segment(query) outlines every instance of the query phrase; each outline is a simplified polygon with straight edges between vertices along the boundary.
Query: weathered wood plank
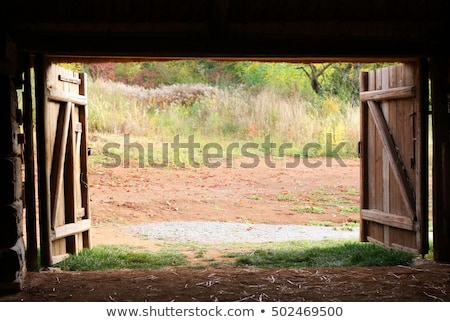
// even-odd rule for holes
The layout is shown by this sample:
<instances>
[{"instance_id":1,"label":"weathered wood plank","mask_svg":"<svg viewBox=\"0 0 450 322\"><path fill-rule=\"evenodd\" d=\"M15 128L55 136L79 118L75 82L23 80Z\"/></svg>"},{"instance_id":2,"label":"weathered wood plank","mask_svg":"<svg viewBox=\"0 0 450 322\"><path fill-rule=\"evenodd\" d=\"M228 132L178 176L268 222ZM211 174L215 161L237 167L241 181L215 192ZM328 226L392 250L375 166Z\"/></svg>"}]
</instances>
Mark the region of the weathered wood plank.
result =
<instances>
[{"instance_id":1,"label":"weathered wood plank","mask_svg":"<svg viewBox=\"0 0 450 322\"><path fill-rule=\"evenodd\" d=\"M74 120L75 116L75 107L73 106L70 111L70 118L66 152L66 156L64 174L64 194L65 202L64 221L64 225L76 222L76 216L75 212L76 206L76 191L75 187L76 175L75 176L76 168L74 159L76 158L76 147L75 138L77 134L75 131L75 124L78 123ZM66 252L73 254L77 252L76 242L76 238L66 238Z\"/></svg>"},{"instance_id":2,"label":"weathered wood plank","mask_svg":"<svg viewBox=\"0 0 450 322\"><path fill-rule=\"evenodd\" d=\"M367 154L368 152L368 114L367 103L361 102L360 105L361 112L360 119L360 136L361 136L359 145L360 169L360 209L368 208L369 199L369 190L368 181L361 178L368 178ZM360 76L360 91L362 92L367 90L368 86L368 72L363 72ZM367 234L365 222L361 222L360 227L360 241L366 241L366 236Z\"/></svg>"},{"instance_id":3,"label":"weathered wood plank","mask_svg":"<svg viewBox=\"0 0 450 322\"><path fill-rule=\"evenodd\" d=\"M56 133L50 177L51 206L51 228L55 229L55 224L58 204L61 193L63 192L61 188L63 182L64 164L66 156L67 141L71 116L72 104L68 103L60 110L60 114L58 118L58 127Z\"/></svg>"},{"instance_id":4,"label":"weathered wood plank","mask_svg":"<svg viewBox=\"0 0 450 322\"><path fill-rule=\"evenodd\" d=\"M375 101L394 100L398 99L413 98L416 96L416 90L414 86L403 86L401 87L384 89L361 92L360 94L360 98L362 102L366 102L370 100Z\"/></svg>"},{"instance_id":5,"label":"weathered wood plank","mask_svg":"<svg viewBox=\"0 0 450 322\"><path fill-rule=\"evenodd\" d=\"M72 93L69 93L62 91L54 89L50 89L48 95L48 100L59 102L74 103L74 104L83 106L87 105L87 98L84 96Z\"/></svg>"},{"instance_id":6,"label":"weathered wood plank","mask_svg":"<svg viewBox=\"0 0 450 322\"><path fill-rule=\"evenodd\" d=\"M74 223L70 223L59 227L56 227L52 235L52 240L56 240L64 238L73 235L84 232L90 229L91 225L91 219L84 219Z\"/></svg>"},{"instance_id":7,"label":"weathered wood plank","mask_svg":"<svg viewBox=\"0 0 450 322\"><path fill-rule=\"evenodd\" d=\"M368 174L372 179L369 180L368 176L368 182L369 202L367 208L376 208L377 204L377 196L376 181L374 176L376 169L376 165L375 165L377 157L376 152L376 129L373 121L368 110L368 106L366 101L367 111L367 124L368 128L367 153L367 158L366 160L368 168ZM368 75L368 90L375 90L375 71L370 71Z\"/></svg>"},{"instance_id":8,"label":"weathered wood plank","mask_svg":"<svg viewBox=\"0 0 450 322\"><path fill-rule=\"evenodd\" d=\"M48 62L46 56L42 54L37 54L35 61L35 71L36 111L37 152L38 166L38 186L39 208L39 223L41 258L41 266L46 267L53 265L52 248L50 238L51 214L50 190L49 175L46 165L49 155L49 148L46 141L46 126L48 126L48 117L46 111L47 96L46 82L46 78L48 70Z\"/></svg>"},{"instance_id":9,"label":"weathered wood plank","mask_svg":"<svg viewBox=\"0 0 450 322\"><path fill-rule=\"evenodd\" d=\"M36 212L36 198L35 175L34 131L33 126L33 111L32 94L30 57L24 60L25 64L23 105L24 115L24 130L25 136L24 155L25 163L25 186L26 218L26 241L27 245L26 262L27 271L37 271L39 266L38 263L37 237Z\"/></svg>"},{"instance_id":10,"label":"weathered wood plank","mask_svg":"<svg viewBox=\"0 0 450 322\"><path fill-rule=\"evenodd\" d=\"M373 101L368 101L369 109L373 118L379 134L385 148L391 164L394 175L399 185L401 195L405 203L408 214L407 214L410 218L414 218L415 214L415 201L413 195L408 186L408 178L402 168L403 166L403 161L399 159L392 137L389 133L389 129L378 105L378 104Z\"/></svg>"},{"instance_id":11,"label":"weathered wood plank","mask_svg":"<svg viewBox=\"0 0 450 322\"><path fill-rule=\"evenodd\" d=\"M81 80L79 78L71 77L64 75L60 75L62 74L58 75L58 80L60 81L69 83L79 85L81 84Z\"/></svg>"},{"instance_id":12,"label":"weathered wood plank","mask_svg":"<svg viewBox=\"0 0 450 322\"><path fill-rule=\"evenodd\" d=\"M88 125L88 104L80 107L79 117L79 121L82 125L82 135L80 132L80 139L81 144L80 149L80 156L81 170L80 168L81 198L82 198L81 205L85 210L84 218L89 220L90 216L89 196L88 173L88 145L87 141ZM79 94L87 98L88 92L87 75L83 73L79 75L81 82L79 89ZM91 235L90 230L86 230L88 231L83 232L83 246L86 248L91 248L92 244L92 239Z\"/></svg>"},{"instance_id":13,"label":"weathered wood plank","mask_svg":"<svg viewBox=\"0 0 450 322\"><path fill-rule=\"evenodd\" d=\"M67 254L64 254L52 256L52 262L53 264L57 264L57 263L61 262L69 257L70 255L66 253Z\"/></svg>"},{"instance_id":14,"label":"weathered wood plank","mask_svg":"<svg viewBox=\"0 0 450 322\"><path fill-rule=\"evenodd\" d=\"M391 246L393 248L405 251L405 252L414 253L418 253L419 251L415 248L413 248L402 245L396 243L392 243Z\"/></svg>"},{"instance_id":15,"label":"weathered wood plank","mask_svg":"<svg viewBox=\"0 0 450 322\"><path fill-rule=\"evenodd\" d=\"M374 209L361 209L361 218L365 220L373 221L385 225L387 225L407 230L411 230L415 231L417 226L414 221L410 218L402 216L395 214L387 213L380 210Z\"/></svg>"},{"instance_id":16,"label":"weathered wood plank","mask_svg":"<svg viewBox=\"0 0 450 322\"><path fill-rule=\"evenodd\" d=\"M383 190L382 195L383 193L383 205L382 209L385 213L390 211L390 190L391 192L390 183L390 167L389 160L386 154L386 150L384 147L382 150L382 176ZM381 73L380 78L381 86L381 90L387 90L389 87L389 68L383 68L379 70ZM390 107L389 102L385 101L380 103L383 115L388 124L390 120Z\"/></svg>"}]
</instances>

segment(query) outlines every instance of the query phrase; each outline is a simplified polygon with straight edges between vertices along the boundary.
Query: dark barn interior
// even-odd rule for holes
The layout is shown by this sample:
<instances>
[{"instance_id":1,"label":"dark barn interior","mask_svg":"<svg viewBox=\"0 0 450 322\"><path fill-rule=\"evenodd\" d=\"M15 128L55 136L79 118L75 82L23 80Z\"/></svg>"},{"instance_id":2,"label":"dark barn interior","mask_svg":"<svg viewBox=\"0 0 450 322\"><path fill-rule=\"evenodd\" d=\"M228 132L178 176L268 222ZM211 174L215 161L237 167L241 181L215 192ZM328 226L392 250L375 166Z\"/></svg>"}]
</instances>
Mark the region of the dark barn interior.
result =
<instances>
[{"instance_id":1,"label":"dark barn interior","mask_svg":"<svg viewBox=\"0 0 450 322\"><path fill-rule=\"evenodd\" d=\"M30 110L18 111L17 90L30 86L29 77L30 67L36 69L36 85L37 141L45 145L45 123L40 116L48 98L45 75L48 62L64 62L138 59L161 60L194 58L299 62L397 62L415 64L421 68L420 84L430 84L430 112L427 99L422 98L424 115L432 114L432 160L422 159L424 167L430 162L433 168L432 207L434 261L441 263L450 262L450 52L448 45L450 41L450 3L445 0L358 1L354 0L326 1L191 0L118 0L16 1L4 0L0 5L0 221L0 289L14 292L21 289L26 270L31 270L37 265L25 255L38 246L24 243L23 225L33 231L33 216L38 216L44 228L51 215L46 203L54 197L48 194L46 172L41 169L48 159L47 155L38 153L38 189L39 214L33 213L37 208L23 205L23 199L29 205L34 203L34 167L28 158L34 146L27 144L32 126ZM425 197L428 193L428 182L420 182L418 189ZM51 254L42 252L43 264L52 264ZM418 240L419 253L427 251L422 239ZM45 249L50 239L41 237L40 247ZM424 233L420 223L409 224ZM396 227L404 227L406 223L397 221ZM419 206L428 208L428 204L423 202ZM83 105L81 97L75 104ZM410 124L395 124L402 128ZM376 212L372 211L371 217L376 218ZM370 94L390 95L382 92ZM23 218L25 207L27 221ZM423 214L422 220L427 220L427 215ZM22 163L26 170L22 174Z\"/></svg>"}]
</instances>

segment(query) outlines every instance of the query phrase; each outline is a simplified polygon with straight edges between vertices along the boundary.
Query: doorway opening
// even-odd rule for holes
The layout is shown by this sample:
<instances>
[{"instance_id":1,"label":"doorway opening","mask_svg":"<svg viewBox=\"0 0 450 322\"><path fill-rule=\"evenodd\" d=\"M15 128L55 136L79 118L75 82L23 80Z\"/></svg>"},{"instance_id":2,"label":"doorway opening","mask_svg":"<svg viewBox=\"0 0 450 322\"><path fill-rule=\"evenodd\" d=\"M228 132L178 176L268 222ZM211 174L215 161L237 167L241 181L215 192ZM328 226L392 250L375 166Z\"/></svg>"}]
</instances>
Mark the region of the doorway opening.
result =
<instances>
[{"instance_id":1,"label":"doorway opening","mask_svg":"<svg viewBox=\"0 0 450 322\"><path fill-rule=\"evenodd\" d=\"M360 133L359 72L380 65L266 63L249 61L225 62L191 60L187 61L116 63L79 65L67 64L62 66L87 72L89 76L89 165L90 205L92 216L93 245L124 245L156 250L172 247L173 243L187 243L180 246L198 266L226 261L227 255L219 252L217 247L193 247L191 243L222 243L228 234L229 242L262 243L308 239L359 238L360 193L358 147ZM297 234L293 238L288 228L295 225L294 229ZM309 228L315 232L314 238L308 235ZM189 235L182 231L191 226ZM243 250L237 247L233 253Z\"/></svg>"},{"instance_id":2,"label":"doorway opening","mask_svg":"<svg viewBox=\"0 0 450 322\"><path fill-rule=\"evenodd\" d=\"M325 64L319 65L249 62L217 62L196 60L190 61L89 65L95 75L90 88L90 125L92 154L90 160L96 160L98 167L89 176L110 195L103 199L98 188L91 189L93 218L99 218L99 229L108 234L111 241L118 244L121 236L131 240L127 232L108 229L104 222L127 221L133 224L132 232L139 235L136 243L142 244L142 238L153 240L158 244L175 241L216 243L221 242L269 242L298 238L309 230L330 231L313 239L329 238L333 234L358 238L359 190L357 147L359 136L359 107L353 98L355 88L348 89L346 102L336 94L336 73L346 73L358 85L359 73L354 66ZM303 230L296 226L297 237L289 236L287 225L307 225ZM196 265L212 260L209 250L196 259ZM106 116L109 106L114 106L114 118ZM117 93L124 93L125 98L119 98ZM180 226L192 232L182 232ZM101 93L101 102L95 98Z\"/></svg>"}]
</instances>

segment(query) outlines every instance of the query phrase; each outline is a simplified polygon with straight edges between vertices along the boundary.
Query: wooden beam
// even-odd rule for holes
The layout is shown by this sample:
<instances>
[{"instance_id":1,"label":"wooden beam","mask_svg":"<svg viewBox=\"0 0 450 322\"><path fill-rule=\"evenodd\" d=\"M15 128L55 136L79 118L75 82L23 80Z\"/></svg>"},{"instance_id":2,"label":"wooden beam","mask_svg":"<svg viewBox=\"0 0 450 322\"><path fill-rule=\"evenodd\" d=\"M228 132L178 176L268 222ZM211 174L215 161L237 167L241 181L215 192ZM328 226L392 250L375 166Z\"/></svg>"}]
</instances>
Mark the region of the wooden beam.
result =
<instances>
[{"instance_id":1,"label":"wooden beam","mask_svg":"<svg viewBox=\"0 0 450 322\"><path fill-rule=\"evenodd\" d=\"M33 108L31 82L31 74L30 70L31 66L30 61L31 57L27 55L24 60L24 86L23 99L24 121L24 131L25 137L24 154L25 176L26 229L26 242L27 246L26 255L26 265L28 271L37 271L39 267L38 260L37 237L36 195L35 178L34 126L33 125Z\"/></svg>"},{"instance_id":2,"label":"wooden beam","mask_svg":"<svg viewBox=\"0 0 450 322\"><path fill-rule=\"evenodd\" d=\"M50 178L51 206L51 228L54 229L58 203L61 194L63 193L62 188L64 168L64 164L66 157L67 141L68 139L69 125L71 117L72 103L66 103L62 109L60 109L55 140Z\"/></svg>"},{"instance_id":3,"label":"wooden beam","mask_svg":"<svg viewBox=\"0 0 450 322\"><path fill-rule=\"evenodd\" d=\"M62 239L63 238L80 233L84 232L90 229L91 225L91 219L84 219L74 223L66 224L62 226L56 227L52 235L52 240Z\"/></svg>"},{"instance_id":4,"label":"wooden beam","mask_svg":"<svg viewBox=\"0 0 450 322\"><path fill-rule=\"evenodd\" d=\"M433 237L434 261L445 263L450 263L450 210L449 206L450 182L450 144L449 133L450 125L448 109L448 98L449 67L448 56L438 56L430 58L431 91L432 97L433 159L433 216Z\"/></svg>"},{"instance_id":5,"label":"wooden beam","mask_svg":"<svg viewBox=\"0 0 450 322\"><path fill-rule=\"evenodd\" d=\"M48 97L49 100L59 102L74 103L74 104L83 106L87 105L87 99L85 96L74 94L52 89L53 90L49 90Z\"/></svg>"},{"instance_id":6,"label":"wooden beam","mask_svg":"<svg viewBox=\"0 0 450 322\"><path fill-rule=\"evenodd\" d=\"M81 84L81 80L78 78L69 77L64 75L58 75L58 80L64 82L79 85Z\"/></svg>"},{"instance_id":7,"label":"wooden beam","mask_svg":"<svg viewBox=\"0 0 450 322\"><path fill-rule=\"evenodd\" d=\"M361 209L361 217L363 220L367 220L394 227L407 230L411 230L416 231L417 229L415 222L411 218L394 214L384 212L379 210L373 209Z\"/></svg>"},{"instance_id":8,"label":"wooden beam","mask_svg":"<svg viewBox=\"0 0 450 322\"><path fill-rule=\"evenodd\" d=\"M81 173L81 183L82 205L85 209L84 218L88 220L91 216L90 215L88 175L88 152L87 154L88 146L87 138L88 132L88 105L83 105L85 106L80 107L80 122L82 126L82 131L77 133L80 139L80 151ZM88 93L87 74L81 73L79 76L81 81L79 93L82 96L87 97ZM83 233L83 247L88 248L92 248L92 237L89 230Z\"/></svg>"},{"instance_id":9,"label":"wooden beam","mask_svg":"<svg viewBox=\"0 0 450 322\"><path fill-rule=\"evenodd\" d=\"M48 125L46 114L46 109L47 95L46 84L48 65L46 56L42 54L37 54L35 62L36 117L37 147L38 171L39 222L40 234L41 266L46 267L53 265L52 256L52 251L50 237L51 215L50 187L49 178L46 167L48 148L46 140L46 128Z\"/></svg>"},{"instance_id":10,"label":"wooden beam","mask_svg":"<svg viewBox=\"0 0 450 322\"><path fill-rule=\"evenodd\" d=\"M409 180L405 171L402 170L403 162L396 151L395 145L392 137L389 133L389 129L383 116L379 106L375 101L368 101L369 111L370 111L377 129L380 135L380 138L386 150L386 154L389 159L392 169L393 174L399 185L400 193L404 202L410 218L414 218L416 205L413 193L409 187Z\"/></svg>"},{"instance_id":11,"label":"wooden beam","mask_svg":"<svg viewBox=\"0 0 450 322\"><path fill-rule=\"evenodd\" d=\"M371 237L367 237L368 241L372 243L376 244L384 248L389 247L387 248L393 249L397 249L402 250L406 252L413 253L417 254L418 253L417 249L412 248L401 245L394 243L388 245L376 239Z\"/></svg>"},{"instance_id":12,"label":"wooden beam","mask_svg":"<svg viewBox=\"0 0 450 322\"><path fill-rule=\"evenodd\" d=\"M70 111L69 129L67 135L67 142L64 169L64 203L65 207L64 220L64 226L76 222L76 192L75 185L77 179L75 173L76 172L75 167L76 147L75 138L75 109L73 106ZM75 235L70 238L66 238L66 251L71 254L77 254L77 236Z\"/></svg>"},{"instance_id":13,"label":"wooden beam","mask_svg":"<svg viewBox=\"0 0 450 322\"><path fill-rule=\"evenodd\" d=\"M418 254L418 250L413 248L397 244L398 243L393 243L389 246L391 246L391 248L398 249L406 252Z\"/></svg>"},{"instance_id":14,"label":"wooden beam","mask_svg":"<svg viewBox=\"0 0 450 322\"><path fill-rule=\"evenodd\" d=\"M404 87L399 87L387 89L369 91L365 91L360 93L360 101L365 102L370 100L377 101L390 100L410 98L414 98L416 95L416 90L414 86L402 86Z\"/></svg>"},{"instance_id":15,"label":"wooden beam","mask_svg":"<svg viewBox=\"0 0 450 322\"><path fill-rule=\"evenodd\" d=\"M68 254L64 254L60 255L52 256L52 262L53 264L57 264L57 263L61 262L66 259L71 255Z\"/></svg>"},{"instance_id":16,"label":"wooden beam","mask_svg":"<svg viewBox=\"0 0 450 322\"><path fill-rule=\"evenodd\" d=\"M418 192L416 196L416 207L417 222L421 225L419 234L417 234L419 248L420 248L420 254L424 255L429 252L429 188L429 182L430 178L429 169L429 90L429 65L427 59L423 58L418 61L419 73L415 73L417 78L414 82L419 85L415 93L419 95L420 105L417 111L417 115L419 119L419 124L417 138L418 147L417 164L422 171L415 176L417 180L416 185Z\"/></svg>"},{"instance_id":17,"label":"wooden beam","mask_svg":"<svg viewBox=\"0 0 450 322\"><path fill-rule=\"evenodd\" d=\"M367 122L368 118L368 114L367 103L361 101L360 106L360 140L359 144L360 170L360 210L365 209L369 207L369 192L367 179L368 177L367 154L368 148L367 144L368 140L368 126ZM368 72L362 72L360 76L360 91L361 93L368 90L368 82L369 77ZM360 241L367 241L366 237L367 233L366 231L367 227L362 221L360 227Z\"/></svg>"}]
</instances>

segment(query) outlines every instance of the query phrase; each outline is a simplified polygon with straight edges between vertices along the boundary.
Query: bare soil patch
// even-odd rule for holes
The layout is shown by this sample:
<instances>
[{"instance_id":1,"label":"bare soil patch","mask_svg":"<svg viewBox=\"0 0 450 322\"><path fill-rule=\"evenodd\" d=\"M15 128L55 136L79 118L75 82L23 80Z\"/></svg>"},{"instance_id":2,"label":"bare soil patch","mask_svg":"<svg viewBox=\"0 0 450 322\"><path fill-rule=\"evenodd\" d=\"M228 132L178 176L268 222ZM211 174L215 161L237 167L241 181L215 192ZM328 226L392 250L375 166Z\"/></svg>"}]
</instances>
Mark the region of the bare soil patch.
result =
<instances>
[{"instance_id":1,"label":"bare soil patch","mask_svg":"<svg viewBox=\"0 0 450 322\"><path fill-rule=\"evenodd\" d=\"M220 167L216 169L201 168L173 169L139 168L135 167L110 169L91 163L89 180L91 200L91 211L94 225L92 230L94 246L101 244L139 246L154 250L160 247L158 241L144 240L124 229L127 225L151 222L182 221L209 221L278 224L308 224L322 222L331 222L337 225L358 221L359 214L355 209L359 204L359 160L345 160L346 167L339 166L334 159L328 168L325 160L319 160L323 165L317 169L309 168L302 164L292 169L287 169L283 161L278 162L275 168L268 168L262 160L257 168L247 169L239 167L239 163L233 168ZM413 267L327 268L297 269L276 269L238 268L226 263L219 267L199 269L174 267L158 270L128 270L101 272L63 272L56 270L27 273L23 291L16 294L0 297L2 301L255 301L450 301L450 266L420 259ZM220 251L215 247L208 250L207 258L220 257ZM192 267L198 264L192 256Z\"/></svg>"}]
</instances>

